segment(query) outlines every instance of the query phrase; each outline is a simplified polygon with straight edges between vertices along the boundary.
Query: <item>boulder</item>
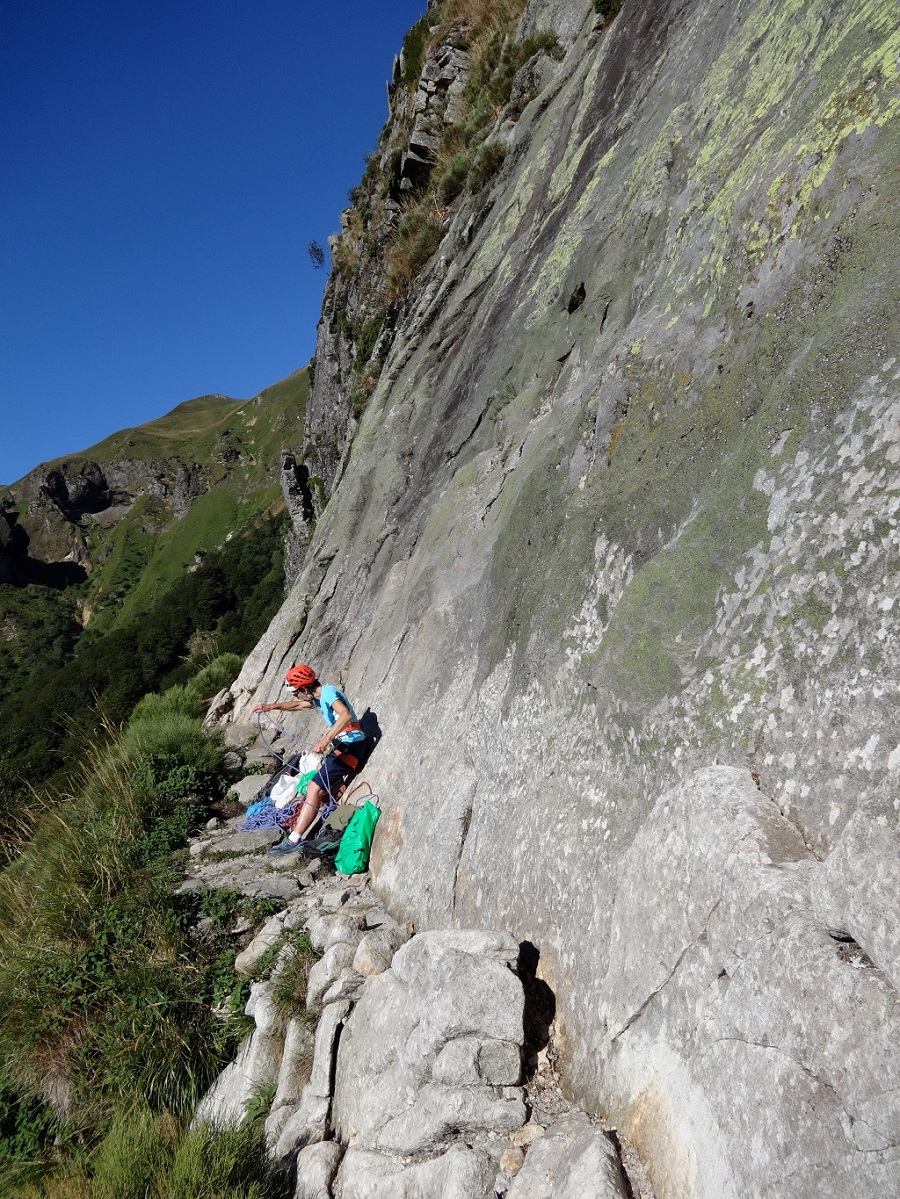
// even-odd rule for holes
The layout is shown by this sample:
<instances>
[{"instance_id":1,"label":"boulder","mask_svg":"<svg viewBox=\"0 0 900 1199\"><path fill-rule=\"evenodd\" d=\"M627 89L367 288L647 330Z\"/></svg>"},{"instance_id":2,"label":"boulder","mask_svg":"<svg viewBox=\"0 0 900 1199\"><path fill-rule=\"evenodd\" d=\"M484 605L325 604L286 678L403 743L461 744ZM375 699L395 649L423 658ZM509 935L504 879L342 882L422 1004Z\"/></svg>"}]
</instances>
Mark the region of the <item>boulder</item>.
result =
<instances>
[{"instance_id":1,"label":"boulder","mask_svg":"<svg viewBox=\"0 0 900 1199\"><path fill-rule=\"evenodd\" d=\"M343 1152L341 1146L334 1142L320 1142L302 1149L296 1159L296 1181L293 1199L332 1199L332 1186Z\"/></svg>"},{"instance_id":2,"label":"boulder","mask_svg":"<svg viewBox=\"0 0 900 1199\"><path fill-rule=\"evenodd\" d=\"M232 784L229 788L229 792L243 807L247 808L259 798L268 782L268 776L254 774L246 776Z\"/></svg>"},{"instance_id":3,"label":"boulder","mask_svg":"<svg viewBox=\"0 0 900 1199\"><path fill-rule=\"evenodd\" d=\"M320 953L324 953L333 946L340 943L346 943L355 947L360 940L366 925L366 914L362 912L345 911L329 914L320 914L310 917L307 924L313 949Z\"/></svg>"},{"instance_id":4,"label":"boulder","mask_svg":"<svg viewBox=\"0 0 900 1199\"><path fill-rule=\"evenodd\" d=\"M617 1152L608 1135L601 1129L593 1126L585 1113L573 1113L557 1122L529 1148L523 1165L519 1163L507 1194L507 1199L630 1199L630 1193L622 1172Z\"/></svg>"},{"instance_id":5,"label":"boulder","mask_svg":"<svg viewBox=\"0 0 900 1199\"><path fill-rule=\"evenodd\" d=\"M317 1013L321 1011L326 993L340 979L342 971L351 967L355 951L353 945L341 941L331 946L310 970L308 978L307 1007L309 1011Z\"/></svg>"},{"instance_id":6,"label":"boulder","mask_svg":"<svg viewBox=\"0 0 900 1199\"><path fill-rule=\"evenodd\" d=\"M284 922L282 913L278 913L269 918L243 951L237 955L234 965L235 974L242 975L249 974L263 955L284 937Z\"/></svg>"},{"instance_id":7,"label":"boulder","mask_svg":"<svg viewBox=\"0 0 900 1199\"><path fill-rule=\"evenodd\" d=\"M194 1118L193 1124L209 1123L219 1128L237 1127L244 1118L248 1101L259 1088L269 1085L278 1078L284 1042L285 1020L279 1014L272 999L271 984L260 982L252 985L245 1012L254 1018L256 1028L241 1048L236 1060L228 1065L199 1103Z\"/></svg>"},{"instance_id":8,"label":"boulder","mask_svg":"<svg viewBox=\"0 0 900 1199\"><path fill-rule=\"evenodd\" d=\"M461 1131L472 1134L487 1129L511 1131L525 1123L525 1109L520 1089L484 1082L485 1073L518 1078L518 1050L522 1042L523 988L510 967L519 950L513 938L500 934L451 930L426 932L414 937L395 954L391 968L368 979L340 1041L333 1112L334 1129L346 1144L401 1154L435 1152ZM461 1049L452 1048L455 1041L463 1041Z\"/></svg>"}]
</instances>

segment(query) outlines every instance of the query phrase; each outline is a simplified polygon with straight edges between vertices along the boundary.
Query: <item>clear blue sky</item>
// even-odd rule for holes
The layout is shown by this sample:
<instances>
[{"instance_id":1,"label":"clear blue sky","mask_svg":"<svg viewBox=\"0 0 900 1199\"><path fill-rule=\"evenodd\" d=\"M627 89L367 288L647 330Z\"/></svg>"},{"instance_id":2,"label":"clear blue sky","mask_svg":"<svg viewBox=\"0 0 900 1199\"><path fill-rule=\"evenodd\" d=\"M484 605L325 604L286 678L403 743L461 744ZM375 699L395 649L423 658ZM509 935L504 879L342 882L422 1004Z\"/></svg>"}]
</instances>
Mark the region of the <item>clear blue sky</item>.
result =
<instances>
[{"instance_id":1,"label":"clear blue sky","mask_svg":"<svg viewBox=\"0 0 900 1199\"><path fill-rule=\"evenodd\" d=\"M387 115L385 84L406 30L425 10L425 0L345 0L334 4L292 0L5 0L0 23L0 483L10 484L41 462L86 448L119 429L155 418L184 400L212 392L248 398L307 362L313 352L325 274L312 268L306 250L311 239L326 244Z\"/></svg>"}]
</instances>

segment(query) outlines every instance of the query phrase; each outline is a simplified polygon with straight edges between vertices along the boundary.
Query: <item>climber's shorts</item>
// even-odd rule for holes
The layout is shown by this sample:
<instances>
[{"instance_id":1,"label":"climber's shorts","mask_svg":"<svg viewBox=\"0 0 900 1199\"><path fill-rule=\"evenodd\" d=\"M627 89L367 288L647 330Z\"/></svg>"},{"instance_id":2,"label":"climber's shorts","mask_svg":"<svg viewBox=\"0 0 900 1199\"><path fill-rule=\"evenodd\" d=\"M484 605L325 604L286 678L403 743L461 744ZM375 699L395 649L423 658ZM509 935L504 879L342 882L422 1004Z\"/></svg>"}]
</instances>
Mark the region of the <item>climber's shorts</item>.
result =
<instances>
[{"instance_id":1,"label":"climber's shorts","mask_svg":"<svg viewBox=\"0 0 900 1199\"><path fill-rule=\"evenodd\" d=\"M316 783L332 798L336 798L340 786L347 782L361 770L370 757L373 748L372 741L366 739L337 746L337 753L334 749L328 755L312 781Z\"/></svg>"}]
</instances>

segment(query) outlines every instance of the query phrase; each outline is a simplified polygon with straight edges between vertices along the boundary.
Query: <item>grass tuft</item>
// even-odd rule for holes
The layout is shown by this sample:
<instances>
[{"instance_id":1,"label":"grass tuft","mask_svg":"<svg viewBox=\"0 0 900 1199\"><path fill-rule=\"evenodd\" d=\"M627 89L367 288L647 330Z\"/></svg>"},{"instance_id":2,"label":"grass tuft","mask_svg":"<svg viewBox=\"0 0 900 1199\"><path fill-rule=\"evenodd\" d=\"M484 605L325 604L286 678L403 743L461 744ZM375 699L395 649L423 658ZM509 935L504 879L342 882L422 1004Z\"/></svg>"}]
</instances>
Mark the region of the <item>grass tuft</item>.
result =
<instances>
[{"instance_id":1,"label":"grass tuft","mask_svg":"<svg viewBox=\"0 0 900 1199\"><path fill-rule=\"evenodd\" d=\"M273 978L273 1000L278 1011L283 1015L289 1017L306 1013L306 1001L309 973L317 958L312 948L309 933L303 932L294 936L279 963L279 967Z\"/></svg>"},{"instance_id":2,"label":"grass tuft","mask_svg":"<svg viewBox=\"0 0 900 1199\"><path fill-rule=\"evenodd\" d=\"M476 192L481 190L501 168L505 160L507 151L505 144L497 140L491 140L481 146L473 162L468 179L469 191Z\"/></svg>"},{"instance_id":3,"label":"grass tuft","mask_svg":"<svg viewBox=\"0 0 900 1199\"><path fill-rule=\"evenodd\" d=\"M187 1128L169 1113L156 1113L142 1103L117 1118L93 1153L63 1166L16 1191L18 1199L289 1199L292 1191L287 1175L267 1158L261 1122L248 1120L239 1129L219 1130L206 1126Z\"/></svg>"}]
</instances>

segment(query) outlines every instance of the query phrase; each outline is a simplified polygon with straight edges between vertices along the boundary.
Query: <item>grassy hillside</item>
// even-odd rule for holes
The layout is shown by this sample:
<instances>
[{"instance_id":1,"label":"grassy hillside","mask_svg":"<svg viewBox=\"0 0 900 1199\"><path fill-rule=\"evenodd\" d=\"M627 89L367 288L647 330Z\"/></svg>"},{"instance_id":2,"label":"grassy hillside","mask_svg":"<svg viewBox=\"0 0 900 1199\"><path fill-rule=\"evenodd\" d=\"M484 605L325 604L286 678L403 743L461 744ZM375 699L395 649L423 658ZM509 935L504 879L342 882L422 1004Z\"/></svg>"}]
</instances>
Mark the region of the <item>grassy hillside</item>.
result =
<instances>
[{"instance_id":1,"label":"grassy hillside","mask_svg":"<svg viewBox=\"0 0 900 1199\"><path fill-rule=\"evenodd\" d=\"M251 979L236 977L233 967L239 945L231 931L238 918L256 924L275 909L267 900L248 900L233 892L178 892L185 838L206 820L229 782L216 741L203 735L200 725L204 697L230 677L235 664L223 656L183 685L144 699L118 737L98 753L76 781L73 798L39 824L32 844L0 875L0 1194L21 1199L109 1199L155 1195L163 1199L286 1199L292 1189L265 1156L261 1121L251 1109L241 1129L221 1134L188 1124L196 1101L237 1048L248 1028L243 1014Z\"/></svg>"},{"instance_id":2,"label":"grassy hillside","mask_svg":"<svg viewBox=\"0 0 900 1199\"><path fill-rule=\"evenodd\" d=\"M84 452L46 463L0 495L30 541L28 558L19 561L17 583L0 584L0 700L27 693L43 676L99 642L101 638L152 612L184 575L236 533L262 519L280 519L279 451L300 441L309 388L307 369L302 369L246 401L215 395L184 402L156 421L115 433ZM133 501L68 518L41 491L53 469L76 473L87 461L99 464L112 490L126 491ZM181 506L171 492L180 472L190 471L191 491Z\"/></svg>"}]
</instances>

